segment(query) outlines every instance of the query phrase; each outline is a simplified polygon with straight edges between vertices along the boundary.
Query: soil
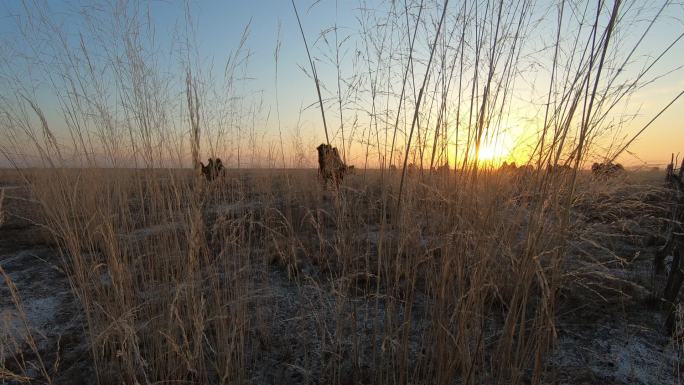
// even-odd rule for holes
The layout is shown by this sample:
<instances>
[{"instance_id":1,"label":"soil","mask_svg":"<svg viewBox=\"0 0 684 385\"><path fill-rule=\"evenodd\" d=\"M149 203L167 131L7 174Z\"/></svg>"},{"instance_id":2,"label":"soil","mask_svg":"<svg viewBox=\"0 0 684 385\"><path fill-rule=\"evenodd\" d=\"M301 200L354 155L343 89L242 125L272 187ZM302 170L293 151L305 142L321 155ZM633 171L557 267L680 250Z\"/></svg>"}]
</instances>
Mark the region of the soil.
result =
<instances>
[{"instance_id":1,"label":"soil","mask_svg":"<svg viewBox=\"0 0 684 385\"><path fill-rule=\"evenodd\" d=\"M578 237L572 242L563 272L574 279L560 294L556 319L557 339L552 354L545 358L546 366L543 382L559 384L682 384L682 350L676 339L664 333L665 314L655 297L664 285L665 274L654 275L652 265L653 257L662 240L663 219L667 214L667 193L652 193L659 180L651 179L621 184L607 195L603 189L585 194L575 205L574 230ZM0 383L41 383L44 371L58 384L96 383L82 311L63 270L62 257L51 240L50 234L33 220L40 215L40 208L22 185L5 185L5 220L0 229L0 265L5 273L0 279L0 368ZM269 320L252 332L246 374L247 382L255 384L319 383L322 363L335 356L341 367L340 377L348 378L348 383L369 383L373 377L369 360L373 349L391 349L397 341L372 340L375 333L372 318L383 318L384 300L360 296L338 303L334 283L322 284L315 278L324 272L318 267L301 266L302 273L294 278L281 264L273 263L257 268L250 273L256 279L268 281L271 292L262 294L261 306L253 311L257 320ZM417 296L414 300L410 360L421 360L420 336L428 322L424 309L427 299ZM256 201L240 205L218 205L208 208L215 216L257 205ZM163 226L140 230L128 236L135 239L170 228ZM336 324L336 314L353 314L354 324ZM12 377L10 373L21 373L23 377ZM337 344L324 345L323 341L333 341ZM371 243L375 233L368 231ZM345 338L333 338L336 332Z\"/></svg>"},{"instance_id":2,"label":"soil","mask_svg":"<svg viewBox=\"0 0 684 385\"><path fill-rule=\"evenodd\" d=\"M0 365L10 371L31 378L44 378L45 372L58 383L84 384L91 383L94 377L89 350L84 331L84 322L79 304L72 292L67 276L62 269L62 260L51 239L50 234L31 219L39 216L39 206L27 198L29 194L24 187L5 187L5 219L0 229L0 265L6 275L0 277ZM17 290L10 290L13 285Z\"/></svg>"}]
</instances>

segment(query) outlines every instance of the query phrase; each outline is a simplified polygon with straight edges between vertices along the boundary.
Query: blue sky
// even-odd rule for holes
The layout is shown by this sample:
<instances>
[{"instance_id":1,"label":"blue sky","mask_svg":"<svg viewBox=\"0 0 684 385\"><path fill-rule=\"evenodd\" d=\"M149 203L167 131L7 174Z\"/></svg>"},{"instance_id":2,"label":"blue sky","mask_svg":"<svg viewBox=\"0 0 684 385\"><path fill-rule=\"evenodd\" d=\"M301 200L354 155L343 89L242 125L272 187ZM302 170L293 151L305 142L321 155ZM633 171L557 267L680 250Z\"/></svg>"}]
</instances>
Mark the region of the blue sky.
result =
<instances>
[{"instance_id":1,"label":"blue sky","mask_svg":"<svg viewBox=\"0 0 684 385\"><path fill-rule=\"evenodd\" d=\"M249 35L245 46L249 53L249 63L246 68L249 79L241 83L242 91L263 102L258 124L262 126L263 134L272 139L276 137L275 68L274 54L279 28L281 44L278 88L281 128L287 137L293 135L294 127L299 123L307 145L322 141L324 137L317 105L312 106L299 118L300 107L314 104L317 100L313 82L303 73L302 68L309 70L309 64L291 3L287 0L224 1L217 0L187 1L195 32L193 36L198 60L204 76L218 83L227 59L237 47L244 29L249 24ZM324 57L327 51L319 33L338 25L340 38L351 36L345 44L345 74L351 73L349 66L354 56L360 33L358 18L367 1L325 0L319 1L297 0L297 4L308 41L317 60L317 68L325 88L334 93L337 79L335 69ZM628 109L640 108L641 116L623 130L624 137L638 129L676 94L684 88L684 72L678 68L684 61L684 38L674 48L659 65L655 73L665 74L671 70L676 70L650 84L633 97ZM164 60L178 56L178 36L185 34L185 1L157 1L139 2L142 13L154 27L154 48ZM633 145L632 149L646 162L656 163L668 157L670 152L677 152L684 141L684 130L680 117L684 109L684 98L677 103ZM27 4L41 8L48 7L47 16L57 27L70 32L70 37L76 39L80 17L86 12L97 13L102 7L110 7L118 1L100 1L98 6L86 1L54 1L26 0ZM676 3L668 8L661 22L653 28L637 57L643 59L655 54L684 31L684 6ZM17 27L16 16L25 21L28 16L20 0L0 0L0 41L21 47L21 35ZM46 106L48 116L56 121L60 119L53 94L38 91L38 97ZM16 57L7 59L18 73L29 69L28 60ZM555 2L540 1L538 17L546 17L543 10L550 9ZM331 102L328 113L328 123L335 131L335 111ZM178 70L177 64L170 60L159 65L171 72ZM540 36L532 36L531 40L538 39L541 46L548 39L542 27ZM369 2L373 8L387 7L388 1ZM644 29L644 21L638 22L631 35ZM450 5L455 11L460 3L453 0ZM107 42L88 42L96 48ZM325 97L335 96L324 90ZM431 7L435 7L432 1L426 1ZM42 46L46 51L55 48Z\"/></svg>"},{"instance_id":2,"label":"blue sky","mask_svg":"<svg viewBox=\"0 0 684 385\"><path fill-rule=\"evenodd\" d=\"M281 97L281 111L296 111L301 103L313 103L317 99L312 82L302 74L299 65L308 69L306 54L290 1L285 0L231 1L212 0L194 3L193 14L197 20L198 33L197 38L203 57L208 60L224 61L224 54L234 48L245 25L251 20L250 47L254 56L253 64L250 68L256 78L254 85L269 91L274 89L274 65L273 54L279 21L281 25L282 54L279 71L279 92L286 97ZM340 34L359 34L359 23L355 18L359 8L366 5L366 1L334 0L312 1L296 1L304 29L311 46L318 32L336 25L342 29ZM684 143L684 129L680 117L684 111L684 98L682 98L652 126L643 135L631 148L649 162L659 162L661 152L665 158L672 152L683 150L673 143ZM644 118L637 120L628 132L632 133L639 128L675 95L684 88L684 71L680 70L661 79L637 94L632 105L642 108ZM653 55L675 39L683 30L684 4L667 8L660 22L653 26L643 45L643 56ZM659 66L661 74L684 64L684 38L662 60ZM327 82L328 87L334 87L335 74L330 68L320 65L319 72L330 70ZM644 22L632 30L625 29L627 35L637 35L646 27ZM318 114L311 114L312 130L316 130ZM459 7L458 2L452 2L452 8ZM542 5L556 2L539 1ZM635 37L627 37L626 41L634 41ZM630 159L638 164L639 159ZM657 9L654 2L653 13ZM173 5L168 8L177 8Z\"/></svg>"}]
</instances>

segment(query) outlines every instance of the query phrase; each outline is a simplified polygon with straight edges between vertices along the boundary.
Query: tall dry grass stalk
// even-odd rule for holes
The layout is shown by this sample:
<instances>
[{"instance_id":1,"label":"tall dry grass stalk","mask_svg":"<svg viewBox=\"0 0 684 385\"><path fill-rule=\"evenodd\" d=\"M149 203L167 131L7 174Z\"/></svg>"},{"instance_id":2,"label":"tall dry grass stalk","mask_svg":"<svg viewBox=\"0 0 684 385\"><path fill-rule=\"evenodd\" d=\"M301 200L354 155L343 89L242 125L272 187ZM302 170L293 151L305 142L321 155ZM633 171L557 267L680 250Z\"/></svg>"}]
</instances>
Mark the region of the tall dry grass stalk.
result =
<instances>
[{"instance_id":1,"label":"tall dry grass stalk","mask_svg":"<svg viewBox=\"0 0 684 385\"><path fill-rule=\"evenodd\" d=\"M0 225L1 227L5 220L5 211L3 208L3 206L5 198L5 192L4 188L2 189L0 189Z\"/></svg>"},{"instance_id":2,"label":"tall dry grass stalk","mask_svg":"<svg viewBox=\"0 0 684 385\"><path fill-rule=\"evenodd\" d=\"M44 170L24 173L32 193L42 206L45 224L58 244L72 288L81 303L98 383L243 383L252 381L282 332L268 316L282 305L273 271L283 271L302 297L296 312L308 334L291 348L302 355L292 361L305 380L324 383L499 383L541 383L556 334L555 317L557 294L564 284L562 266L572 232L570 214L580 171L612 110L623 98L639 89L641 83L622 77L622 68L615 33L625 18L634 17L634 5L557 1L543 13L554 20L551 47L537 51L533 37L540 8L531 1L466 1L458 4L400 1L359 10L360 38L352 74L345 74L343 51L351 39L339 36L337 27L320 34L335 33L332 59L337 71L335 97L326 98L298 13L297 20L306 48L327 142L326 100L335 100L343 155L349 159L360 147L367 163L377 158L378 172L365 166L363 175L333 194L320 189L313 171L230 171L227 177L212 183L186 171L188 149L195 170L202 154L219 155L239 168L255 162L256 153L268 153L268 164L276 164L277 151L258 147L261 100L240 97L237 82L248 69L247 27L224 72L225 95L202 77L187 46L176 78L168 72L144 33L139 9L131 3L113 11L113 30L103 32L101 11L85 11L84 27L94 41L115 36L102 53L82 40L76 47L39 7L27 4L27 11L38 16L25 24L27 44L34 49L55 38L60 44L36 59L57 95L67 135L56 135L39 106L38 95L16 78L6 77L14 94L2 94L0 123L7 133L0 150L13 164L22 165L21 154L35 154ZM543 90L543 121L524 173L504 173L479 160L483 144L498 138L514 106L519 74L533 63L550 69ZM297 164L301 164L304 141L297 135ZM359 113L368 117L368 125L358 134ZM286 151L279 131L283 166ZM275 50L276 77L280 45ZM454 172L437 172L444 164Z\"/></svg>"}]
</instances>

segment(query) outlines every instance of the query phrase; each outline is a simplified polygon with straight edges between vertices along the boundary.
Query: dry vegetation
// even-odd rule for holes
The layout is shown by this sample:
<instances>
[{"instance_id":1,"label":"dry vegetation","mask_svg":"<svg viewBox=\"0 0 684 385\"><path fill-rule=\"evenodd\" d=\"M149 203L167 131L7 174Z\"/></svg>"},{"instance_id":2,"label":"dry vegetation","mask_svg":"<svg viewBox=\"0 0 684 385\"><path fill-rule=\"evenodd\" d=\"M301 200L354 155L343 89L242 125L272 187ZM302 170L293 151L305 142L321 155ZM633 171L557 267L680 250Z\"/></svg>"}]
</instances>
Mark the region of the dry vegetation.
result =
<instances>
[{"instance_id":1,"label":"dry vegetation","mask_svg":"<svg viewBox=\"0 0 684 385\"><path fill-rule=\"evenodd\" d=\"M72 383L85 372L105 383L157 381L280 383L448 383L616 381L667 382L677 378L677 348L664 331L664 313L650 304L663 288L651 282L654 246L666 213L666 190L659 187L662 174L635 174L624 180L597 182L584 173L564 229L565 208L552 205L553 200L563 201L566 190L556 186L546 208L539 208L536 190L499 172L483 172L470 189L453 189L454 181L426 175L423 183L407 183L401 218L388 209L396 205L397 189L381 183L399 177L373 172L350 179L338 192L321 190L315 171L235 171L212 183L183 171L87 171L31 172L33 202L52 202L41 209L46 226L60 254L47 254L45 263L66 269L50 275L41 290L56 290L67 282L77 300L60 297L57 312L64 326L31 325L31 317L13 328L10 353L4 357L5 378L27 376L39 381ZM576 343L590 347L602 338L614 349L625 349L627 357L587 356ZM28 289L41 283L19 273L33 262L7 260L2 265ZM9 275L3 276L15 307L28 315ZM609 370L612 363L640 373L638 377ZM630 345L647 344L649 350L629 353ZM36 240L16 247L41 250ZM64 345L81 353L70 356Z\"/></svg>"},{"instance_id":2,"label":"dry vegetation","mask_svg":"<svg viewBox=\"0 0 684 385\"><path fill-rule=\"evenodd\" d=\"M358 150L365 165L338 186L325 188L313 169L242 168L266 153L265 165L300 166L303 158L316 156L296 134L289 152L282 138L261 148L254 128L259 102L235 97L245 63L245 36L226 67L220 95L204 78L189 45L180 62L183 83L169 78L138 31L140 20L121 11L110 37L122 40L103 55L82 40L74 49L39 7L26 6L37 18L27 21L28 43L40 48L49 34L63 44L45 55L35 53L57 93L67 135L57 135L33 92L8 74L3 78L12 94L0 94L0 128L7 129L0 150L17 169L2 172L5 222L0 229L0 323L0 380L4 383L98 383L105 384L228 383L281 384L674 383L680 381L679 340L664 333L664 313L659 307L663 276L651 268L672 200L661 173L631 172L598 179L582 169L595 154L594 141L624 124L611 110L649 81L651 66L624 77L625 69L656 63L661 57L635 60L641 40L623 42L615 36L621 23L650 8L620 1L596 4L559 1L542 13L553 22L551 46L539 51L530 41L538 10L530 2L465 1L458 5L422 1L394 2L359 11L361 41L351 75L341 71L345 39L332 30L321 33L334 49L320 53L337 71L337 86L327 99L322 95L315 51L306 49L327 139L338 137L343 160ZM510 113L516 79L531 61L549 70L541 102L541 126L526 167L498 169L477 160L481 146L497 134ZM223 157L225 173L210 182L199 173L199 154ZM84 10L86 31L98 42L100 10ZM617 143L599 156L608 165L625 149ZM340 121L337 137L324 112L337 108ZM667 2L638 31L645 34L658 19ZM33 154L40 168L26 168L28 154Z\"/></svg>"}]
</instances>

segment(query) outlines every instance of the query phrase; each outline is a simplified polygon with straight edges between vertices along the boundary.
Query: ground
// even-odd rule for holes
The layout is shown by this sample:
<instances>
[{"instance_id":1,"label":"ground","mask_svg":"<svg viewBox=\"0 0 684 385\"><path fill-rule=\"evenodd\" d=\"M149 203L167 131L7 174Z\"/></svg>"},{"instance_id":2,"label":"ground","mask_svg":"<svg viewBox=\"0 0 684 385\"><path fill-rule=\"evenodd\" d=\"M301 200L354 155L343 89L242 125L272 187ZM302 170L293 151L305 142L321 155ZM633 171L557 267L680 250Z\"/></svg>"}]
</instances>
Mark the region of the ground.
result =
<instances>
[{"instance_id":1,"label":"ground","mask_svg":"<svg viewBox=\"0 0 684 385\"><path fill-rule=\"evenodd\" d=\"M665 275L653 275L652 257L663 240L663 218L667 217L668 193L662 188L660 174L629 175L622 181L595 181L585 186L573 204L572 226L574 235L562 267L567 283L559 293L555 317L556 338L550 355L544 358L545 366L542 382L552 384L681 384L681 346L664 332L665 313L654 298L664 285ZM246 383L261 384L323 383L323 377L341 383L372 383L380 378L392 383L398 380L391 371L381 375L374 373L373 350L392 351L402 336L381 338L376 320L385 320L389 301L387 296L356 295L347 290L351 285L325 277L334 273L335 265L302 258L295 267L274 256L272 263L250 265L245 273L254 284L244 290L254 299L246 309L254 329L249 330L243 377ZM4 273L0 278L0 383L42 382L48 376L57 384L94 383L95 376L86 329L87 322L63 266L65 255L59 251L50 232L40 224L41 208L21 181L7 180L1 185L5 192L5 221L0 228L0 265ZM420 372L425 346L420 339L430 322L428 296L417 291L414 296L408 340L410 360L416 373ZM251 201L208 202L202 211L208 228L220 225L223 217L238 217L261 205L258 194ZM137 242L176 227L168 225L139 229L125 236ZM375 247L379 229L368 227L359 236L369 248ZM496 335L500 320L494 315L487 322L490 334ZM353 286L372 286L372 277L358 277ZM332 192L324 190L320 205L331 205ZM407 315L399 308L394 315L403 320ZM530 374L522 373L523 383L530 382ZM479 382L495 382L483 375ZM264 246L263 254L275 252ZM249 177L241 181L249 188Z\"/></svg>"}]
</instances>

